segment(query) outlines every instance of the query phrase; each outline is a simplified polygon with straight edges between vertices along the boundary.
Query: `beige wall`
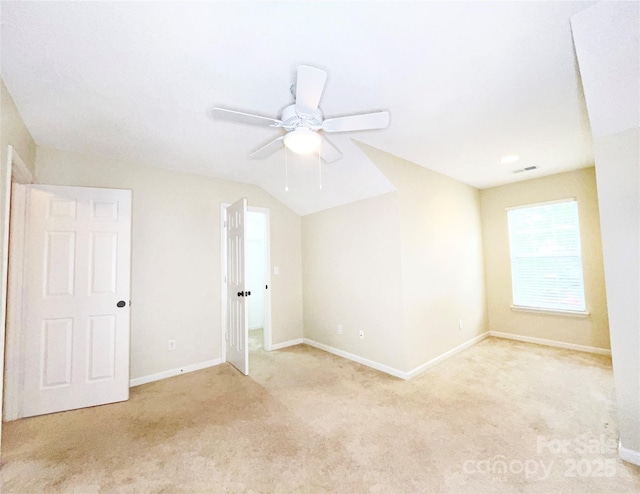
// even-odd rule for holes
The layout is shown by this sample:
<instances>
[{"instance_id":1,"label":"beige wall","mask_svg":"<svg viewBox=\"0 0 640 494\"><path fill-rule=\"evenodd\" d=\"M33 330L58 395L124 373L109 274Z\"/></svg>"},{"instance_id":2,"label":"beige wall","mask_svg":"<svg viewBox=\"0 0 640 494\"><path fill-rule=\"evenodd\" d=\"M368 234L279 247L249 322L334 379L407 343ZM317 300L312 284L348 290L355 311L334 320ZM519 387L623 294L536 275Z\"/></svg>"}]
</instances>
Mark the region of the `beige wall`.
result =
<instances>
[{"instance_id":1,"label":"beige wall","mask_svg":"<svg viewBox=\"0 0 640 494\"><path fill-rule=\"evenodd\" d=\"M640 251L640 129L636 127L615 134L594 138L594 146L598 184L598 192L602 198L600 212L602 220L603 247L605 256L605 272L611 330L611 345L620 427L620 441L624 448L634 452L634 463L640 465Z\"/></svg>"},{"instance_id":2,"label":"beige wall","mask_svg":"<svg viewBox=\"0 0 640 494\"><path fill-rule=\"evenodd\" d=\"M2 176L4 180L7 152L7 146L10 145L15 149L20 157L30 169L34 173L35 169L36 145L32 137L26 127L3 81L0 78L0 93L1 97L0 104L1 111L0 132L0 154L3 170Z\"/></svg>"},{"instance_id":3,"label":"beige wall","mask_svg":"<svg viewBox=\"0 0 640 494\"><path fill-rule=\"evenodd\" d=\"M303 217L303 265L305 336L343 351L407 372L486 331L486 310L479 194L477 189L360 143L361 148L397 188L396 192ZM336 335L337 324L343 324L345 335ZM365 329L365 340L358 340L358 329ZM463 320L463 330L458 329L459 320Z\"/></svg>"},{"instance_id":4,"label":"beige wall","mask_svg":"<svg viewBox=\"0 0 640 494\"><path fill-rule=\"evenodd\" d=\"M604 277L595 171L593 167L583 169L482 190L481 193L485 259L490 330L606 349L610 349L607 307L604 283ZM512 310L511 274L508 229L506 208L566 198L575 197L578 204L582 245L583 270L586 302L586 309L590 314L587 319L571 316L531 313Z\"/></svg>"},{"instance_id":5,"label":"beige wall","mask_svg":"<svg viewBox=\"0 0 640 494\"><path fill-rule=\"evenodd\" d=\"M601 221L612 352L620 435L619 454L625 460L640 465L640 94L637 89L640 78L640 10L638 2L599 2L573 16L571 20L572 31L593 137Z\"/></svg>"},{"instance_id":6,"label":"beige wall","mask_svg":"<svg viewBox=\"0 0 640 494\"><path fill-rule=\"evenodd\" d=\"M302 338L301 234L300 217L258 187L218 179L166 170L160 168L38 147L37 174L39 183L67 185L131 189L133 193L131 325L131 378L137 378L221 357L221 301L220 204L233 202L246 196L250 205L269 208L271 220L271 263L280 268L280 275L272 275L272 305L273 343ZM167 348L169 339L176 339L177 349L169 353Z\"/></svg>"},{"instance_id":7,"label":"beige wall","mask_svg":"<svg viewBox=\"0 0 640 494\"><path fill-rule=\"evenodd\" d=\"M400 219L403 301L403 314L408 347L407 368L410 370L487 331L486 305L479 190L450 178L366 145L361 145L362 149L398 190ZM462 331L458 328L462 320Z\"/></svg>"},{"instance_id":8,"label":"beige wall","mask_svg":"<svg viewBox=\"0 0 640 494\"><path fill-rule=\"evenodd\" d=\"M402 309L401 263L399 208L397 193L390 193L302 217L305 337L364 358L401 370L406 370L406 356ZM339 323L343 326L343 335L336 334ZM359 330L365 331L365 340L359 340Z\"/></svg>"}]
</instances>

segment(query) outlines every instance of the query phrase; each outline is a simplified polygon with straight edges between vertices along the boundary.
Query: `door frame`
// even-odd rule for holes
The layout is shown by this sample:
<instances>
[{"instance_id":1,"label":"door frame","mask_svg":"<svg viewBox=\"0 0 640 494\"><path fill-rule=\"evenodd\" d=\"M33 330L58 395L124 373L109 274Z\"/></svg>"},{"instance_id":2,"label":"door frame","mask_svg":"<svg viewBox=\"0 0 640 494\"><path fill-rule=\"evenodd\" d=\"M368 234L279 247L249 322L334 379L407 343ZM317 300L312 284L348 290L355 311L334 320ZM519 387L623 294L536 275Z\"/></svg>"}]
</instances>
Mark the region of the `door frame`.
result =
<instances>
[{"instance_id":1,"label":"door frame","mask_svg":"<svg viewBox=\"0 0 640 494\"><path fill-rule=\"evenodd\" d=\"M19 328L22 320L22 280L24 256L24 232L26 216L26 185L34 182L33 173L10 144L7 150L7 167L3 195L5 199L4 229L1 279L3 296L0 302L0 386L1 390L0 418L7 420L18 418L18 402L16 398L19 382L12 377L17 375L15 366L18 361L16 353L21 348L15 340L20 338ZM5 345L7 349L6 368L13 370L7 374L13 378L4 387L5 369ZM9 318L6 317L9 300L11 301L11 313ZM13 218L13 233L11 227L11 218ZM13 195L12 186L17 187Z\"/></svg>"},{"instance_id":2,"label":"door frame","mask_svg":"<svg viewBox=\"0 0 640 494\"><path fill-rule=\"evenodd\" d=\"M271 294L272 290L271 280L270 229L270 209L261 207L248 206L247 212L261 213L265 215L265 246L264 250L265 260L265 283L270 287L265 290L264 305L264 321L263 344L265 351L272 351L272 345ZM221 289L221 360L226 363L226 341L225 337L227 320L227 287L226 283L227 263L227 254L226 250L227 240L226 228L225 224L226 218L226 209L232 203L221 203L220 208L221 254L221 277L220 277Z\"/></svg>"}]
</instances>

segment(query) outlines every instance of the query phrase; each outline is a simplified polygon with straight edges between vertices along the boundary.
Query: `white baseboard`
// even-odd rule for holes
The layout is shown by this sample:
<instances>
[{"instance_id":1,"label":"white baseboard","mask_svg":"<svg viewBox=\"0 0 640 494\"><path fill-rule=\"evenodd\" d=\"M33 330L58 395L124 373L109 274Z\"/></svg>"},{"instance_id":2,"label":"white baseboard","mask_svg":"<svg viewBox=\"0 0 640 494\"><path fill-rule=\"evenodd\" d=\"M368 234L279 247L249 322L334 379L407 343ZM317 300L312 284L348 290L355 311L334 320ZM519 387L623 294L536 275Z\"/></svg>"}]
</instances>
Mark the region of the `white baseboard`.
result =
<instances>
[{"instance_id":1,"label":"white baseboard","mask_svg":"<svg viewBox=\"0 0 640 494\"><path fill-rule=\"evenodd\" d=\"M492 331L488 331L465 342L439 356L434 358L410 371L406 372L315 341L307 338L299 338L271 345L271 350L278 350L304 343L327 352L372 368L404 380L408 380L424 372L437 364L474 345L489 336L526 342L610 356L612 351L605 349L532 337ZM130 387L133 387L218 365L222 363L222 359L215 359L165 371L155 374L141 377L130 380ZM620 444L619 449L620 458L640 466L640 453L633 450L628 450Z\"/></svg>"},{"instance_id":2,"label":"white baseboard","mask_svg":"<svg viewBox=\"0 0 640 494\"><path fill-rule=\"evenodd\" d=\"M304 337L304 343L308 345L338 356L361 364L402 379L407 379L407 373L391 367L356 355L315 341Z\"/></svg>"},{"instance_id":3,"label":"white baseboard","mask_svg":"<svg viewBox=\"0 0 640 494\"><path fill-rule=\"evenodd\" d=\"M621 459L632 464L640 466L640 452L634 450L628 449L623 446L621 442L619 442L618 452Z\"/></svg>"},{"instance_id":4,"label":"white baseboard","mask_svg":"<svg viewBox=\"0 0 640 494\"><path fill-rule=\"evenodd\" d=\"M487 337L490 333L486 332L471 339L437 357L423 364L408 372L405 372L394 368L350 353L315 341L304 337L304 343L327 352L372 368L404 380L408 380L424 372L428 369L460 352L481 341Z\"/></svg>"},{"instance_id":5,"label":"white baseboard","mask_svg":"<svg viewBox=\"0 0 640 494\"><path fill-rule=\"evenodd\" d=\"M569 343L539 338L506 333L493 331L489 331L489 335L495 337L520 341L524 342L556 347L573 350L597 354L611 356L611 350L588 346Z\"/></svg>"},{"instance_id":6,"label":"white baseboard","mask_svg":"<svg viewBox=\"0 0 640 494\"><path fill-rule=\"evenodd\" d=\"M130 387L133 387L152 382L199 370L218 365L222 363L222 359L214 359L186 366L179 368L173 369L150 375L132 379L130 381Z\"/></svg>"},{"instance_id":7,"label":"white baseboard","mask_svg":"<svg viewBox=\"0 0 640 494\"><path fill-rule=\"evenodd\" d=\"M274 344L271 345L271 350L277 350L292 346L298 345L304 343L303 338L299 338L297 339L291 340L280 343Z\"/></svg>"},{"instance_id":8,"label":"white baseboard","mask_svg":"<svg viewBox=\"0 0 640 494\"><path fill-rule=\"evenodd\" d=\"M457 346L441 355L430 360L405 374L408 376L404 379L410 379L424 372L430 368L443 361L483 340L489 336L489 332L485 332Z\"/></svg>"}]
</instances>

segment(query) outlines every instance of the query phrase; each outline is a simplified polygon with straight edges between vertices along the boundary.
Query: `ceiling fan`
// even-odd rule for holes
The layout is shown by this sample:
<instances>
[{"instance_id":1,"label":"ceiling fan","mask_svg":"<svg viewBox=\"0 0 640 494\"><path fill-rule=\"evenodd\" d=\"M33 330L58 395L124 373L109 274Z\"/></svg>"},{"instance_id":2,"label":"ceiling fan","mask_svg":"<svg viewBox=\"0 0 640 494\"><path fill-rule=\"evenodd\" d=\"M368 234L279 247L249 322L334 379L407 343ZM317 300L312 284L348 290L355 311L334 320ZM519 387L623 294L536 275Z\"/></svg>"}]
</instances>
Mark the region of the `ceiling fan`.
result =
<instances>
[{"instance_id":1,"label":"ceiling fan","mask_svg":"<svg viewBox=\"0 0 640 494\"><path fill-rule=\"evenodd\" d=\"M341 158L341 152L325 139L318 131L330 133L378 129L386 128L389 124L389 113L385 111L324 119L322 111L318 107L328 74L319 68L302 65L298 67L296 85L290 88L296 102L284 108L280 119L276 119L222 108L215 108L211 111L214 117L241 122L284 129L286 133L253 152L250 156L257 159L264 159L285 146L292 151L301 154L308 154L317 151L324 162L331 163Z\"/></svg>"}]
</instances>

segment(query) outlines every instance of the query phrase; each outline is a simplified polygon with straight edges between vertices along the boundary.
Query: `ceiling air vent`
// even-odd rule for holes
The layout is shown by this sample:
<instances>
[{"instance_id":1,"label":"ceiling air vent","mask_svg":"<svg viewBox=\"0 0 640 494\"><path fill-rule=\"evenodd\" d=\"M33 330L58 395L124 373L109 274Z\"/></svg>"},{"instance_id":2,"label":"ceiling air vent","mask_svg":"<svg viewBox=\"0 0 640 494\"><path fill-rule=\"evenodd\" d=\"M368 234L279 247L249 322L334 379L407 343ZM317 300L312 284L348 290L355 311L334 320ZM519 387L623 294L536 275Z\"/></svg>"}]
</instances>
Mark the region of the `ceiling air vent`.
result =
<instances>
[{"instance_id":1,"label":"ceiling air vent","mask_svg":"<svg viewBox=\"0 0 640 494\"><path fill-rule=\"evenodd\" d=\"M533 166L529 166L521 169L513 170L513 172L514 174L523 172L530 171L538 169L538 167L534 165Z\"/></svg>"}]
</instances>

